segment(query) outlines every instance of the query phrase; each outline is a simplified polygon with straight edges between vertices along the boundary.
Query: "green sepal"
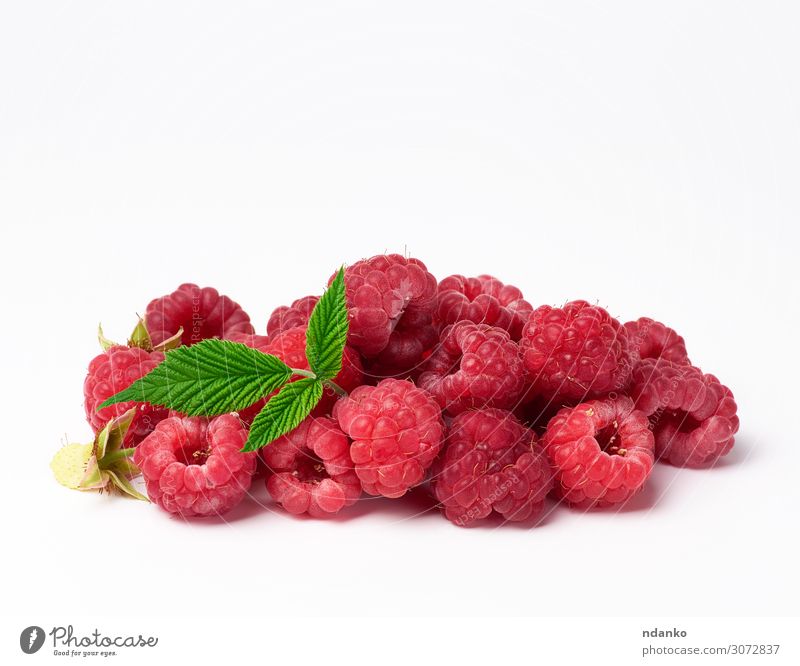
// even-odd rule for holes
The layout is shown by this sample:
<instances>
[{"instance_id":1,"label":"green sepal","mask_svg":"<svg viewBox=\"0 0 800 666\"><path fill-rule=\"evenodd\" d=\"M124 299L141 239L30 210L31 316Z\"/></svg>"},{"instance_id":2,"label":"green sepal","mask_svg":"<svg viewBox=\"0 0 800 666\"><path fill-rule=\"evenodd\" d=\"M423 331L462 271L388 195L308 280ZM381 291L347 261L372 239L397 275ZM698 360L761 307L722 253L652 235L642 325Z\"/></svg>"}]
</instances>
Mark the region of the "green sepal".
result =
<instances>
[{"instance_id":1,"label":"green sepal","mask_svg":"<svg viewBox=\"0 0 800 666\"><path fill-rule=\"evenodd\" d=\"M77 488L81 490L100 490L104 489L109 480L100 468L98 460L96 456L92 454L87 461L86 466L86 471Z\"/></svg>"},{"instance_id":2,"label":"green sepal","mask_svg":"<svg viewBox=\"0 0 800 666\"><path fill-rule=\"evenodd\" d=\"M52 459L50 466L57 481L68 488L84 491L110 491L114 488L125 494L147 501L146 497L137 492L130 483L130 479L139 474L139 470L129 457L131 450L123 448L128 431L136 413L136 408L132 408L109 422L90 444L85 445L75 444L68 445L59 450Z\"/></svg>"},{"instance_id":3,"label":"green sepal","mask_svg":"<svg viewBox=\"0 0 800 666\"><path fill-rule=\"evenodd\" d=\"M152 351L153 349L152 341L148 330L143 319L140 317L135 327L128 340L128 347L136 347L148 351Z\"/></svg>"},{"instance_id":4,"label":"green sepal","mask_svg":"<svg viewBox=\"0 0 800 666\"><path fill-rule=\"evenodd\" d=\"M128 347L136 347L148 352L156 351L165 352L176 348L181 345L184 330L181 326L177 333L163 341L158 345L153 345L152 340L146 325L143 319L140 316L136 325L126 343ZM106 338L103 332L102 325L98 324L98 340L103 351L108 351L111 347L118 346L126 346Z\"/></svg>"},{"instance_id":5,"label":"green sepal","mask_svg":"<svg viewBox=\"0 0 800 666\"><path fill-rule=\"evenodd\" d=\"M119 346L119 344L105 337L101 324L98 324L98 331L97 333L98 341L103 351L108 351L112 347Z\"/></svg>"},{"instance_id":6,"label":"green sepal","mask_svg":"<svg viewBox=\"0 0 800 666\"><path fill-rule=\"evenodd\" d=\"M172 336L168 338L159 344L153 347L153 351L166 352L180 347L182 343L182 338L184 331L183 327L179 327L178 331Z\"/></svg>"},{"instance_id":7,"label":"green sepal","mask_svg":"<svg viewBox=\"0 0 800 666\"><path fill-rule=\"evenodd\" d=\"M105 473L107 474L112 484L121 492L141 501L149 502L149 499L135 489L129 479L124 476L125 475L118 474L113 470L107 470Z\"/></svg>"},{"instance_id":8,"label":"green sepal","mask_svg":"<svg viewBox=\"0 0 800 666\"><path fill-rule=\"evenodd\" d=\"M137 409L131 408L122 414L110 420L97 436L95 440L95 447L94 454L96 458L102 459L108 454L113 453L121 449L127 435L127 433L136 415Z\"/></svg>"}]
</instances>

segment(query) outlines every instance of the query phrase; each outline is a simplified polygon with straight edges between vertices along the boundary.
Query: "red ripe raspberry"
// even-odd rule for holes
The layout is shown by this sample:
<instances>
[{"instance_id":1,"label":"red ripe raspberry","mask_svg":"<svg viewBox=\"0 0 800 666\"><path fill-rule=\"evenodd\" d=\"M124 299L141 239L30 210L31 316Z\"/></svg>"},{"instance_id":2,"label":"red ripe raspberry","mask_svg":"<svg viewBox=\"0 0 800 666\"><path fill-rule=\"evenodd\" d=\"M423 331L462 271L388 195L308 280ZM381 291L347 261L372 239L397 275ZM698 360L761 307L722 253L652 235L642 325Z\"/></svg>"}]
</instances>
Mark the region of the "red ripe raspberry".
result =
<instances>
[{"instance_id":1,"label":"red ripe raspberry","mask_svg":"<svg viewBox=\"0 0 800 666\"><path fill-rule=\"evenodd\" d=\"M270 336L274 336L291 328L307 325L314 307L319 300L319 296L306 296L296 300L289 306L281 306L275 309L270 316L267 326L267 331Z\"/></svg>"},{"instance_id":2,"label":"red ripe raspberry","mask_svg":"<svg viewBox=\"0 0 800 666\"><path fill-rule=\"evenodd\" d=\"M636 359L660 358L682 364L690 363L683 338L672 329L657 321L643 316L637 320L625 323L624 327L627 333L630 350Z\"/></svg>"},{"instance_id":3,"label":"red ripe raspberry","mask_svg":"<svg viewBox=\"0 0 800 666\"><path fill-rule=\"evenodd\" d=\"M643 359L633 371L631 396L635 399L637 407L650 417L651 426L654 431L657 457L677 466L704 467L712 464L731 450L739 424L736 405L732 392L713 375L704 374L697 367L663 360Z\"/></svg>"},{"instance_id":4,"label":"red ripe raspberry","mask_svg":"<svg viewBox=\"0 0 800 666\"><path fill-rule=\"evenodd\" d=\"M533 393L557 400L581 400L588 396L596 396L625 388L630 374L630 360L627 335L621 324L604 309L578 299L558 308L546 305L536 308L524 327L520 344L525 364L533 382Z\"/></svg>"},{"instance_id":5,"label":"red ripe raspberry","mask_svg":"<svg viewBox=\"0 0 800 666\"><path fill-rule=\"evenodd\" d=\"M647 417L643 412L634 409L634 402L625 396L614 399L597 400L562 409L550 422L543 437L543 444L556 474L556 492L570 504L583 508L617 505L624 503L643 487L654 463L654 441Z\"/></svg>"},{"instance_id":6,"label":"red ripe raspberry","mask_svg":"<svg viewBox=\"0 0 800 666\"><path fill-rule=\"evenodd\" d=\"M248 314L238 304L228 297L220 294L211 287L201 288L194 284L185 283L181 285L171 294L155 299L146 307L145 322L154 346L158 345L177 333L180 327L184 328L181 338L182 345L190 345L208 338L226 338L235 333L254 333Z\"/></svg>"},{"instance_id":7,"label":"red ripe raspberry","mask_svg":"<svg viewBox=\"0 0 800 666\"><path fill-rule=\"evenodd\" d=\"M434 493L443 506L447 518L461 527L487 517L494 511L508 521L520 521L541 515L547 494L552 488L552 474L549 463L542 449L536 445L534 434L526 428L509 412L497 409L464 412L453 419L447 430L446 444L442 456L435 465L433 481Z\"/></svg>"},{"instance_id":8,"label":"red ripe raspberry","mask_svg":"<svg viewBox=\"0 0 800 666\"><path fill-rule=\"evenodd\" d=\"M154 429L158 423L168 415L167 410L130 402L121 403L106 407L98 412L97 407L108 398L121 391L152 370L163 360L164 356L162 352L148 352L136 347L115 345L93 359L90 363L84 383L84 406L87 419L96 434L112 419L121 415L133 407L137 406L137 414L129 430L134 444L138 443Z\"/></svg>"},{"instance_id":9,"label":"red ripe raspberry","mask_svg":"<svg viewBox=\"0 0 800 666\"><path fill-rule=\"evenodd\" d=\"M516 287L504 284L499 280L489 275L481 275L472 279L461 275L453 275L446 278L439 283L437 291L436 320L441 328L459 321L464 320L496 326L507 330L513 340L519 341L523 326L533 309L531 305L524 299L521 291Z\"/></svg>"},{"instance_id":10,"label":"red ripe raspberry","mask_svg":"<svg viewBox=\"0 0 800 666\"><path fill-rule=\"evenodd\" d=\"M346 269L345 279L348 309L350 320L349 343L367 358L374 358L389 345L391 336L403 318L409 317L411 321L418 322L431 315L435 304L436 280L421 261L395 254L377 256L357 262ZM408 357L401 360L407 365Z\"/></svg>"},{"instance_id":11,"label":"red ripe raspberry","mask_svg":"<svg viewBox=\"0 0 800 666\"><path fill-rule=\"evenodd\" d=\"M424 480L425 472L432 464L441 447L444 427L439 407L430 395L409 381L385 378L375 386L362 386L357 388L346 398L339 400L334 407L334 417L343 431L353 440L350 455L363 488L369 494L397 498Z\"/></svg>"},{"instance_id":12,"label":"red ripe raspberry","mask_svg":"<svg viewBox=\"0 0 800 666\"><path fill-rule=\"evenodd\" d=\"M166 511L186 517L220 515L235 507L248 491L256 466L256 454L240 452L247 438L247 432L237 417L227 414L210 420L194 417L171 417L160 422L154 431L135 449L134 462L140 469L145 480L148 497Z\"/></svg>"},{"instance_id":13,"label":"red ripe raspberry","mask_svg":"<svg viewBox=\"0 0 800 666\"><path fill-rule=\"evenodd\" d=\"M453 415L470 408L492 407L507 408L513 407L520 397L525 387L525 374L518 345L510 339L508 332L500 328L463 321L447 327L443 332L441 344L431 356L419 380L420 387L430 392L442 407Z\"/></svg>"},{"instance_id":14,"label":"red ripe raspberry","mask_svg":"<svg viewBox=\"0 0 800 666\"><path fill-rule=\"evenodd\" d=\"M431 313L421 309L408 309L400 320L391 335L387 345L369 364L370 375L377 378L417 376L422 368L427 353L436 346L440 338L432 322L432 317Z\"/></svg>"},{"instance_id":15,"label":"red ripe raspberry","mask_svg":"<svg viewBox=\"0 0 800 666\"><path fill-rule=\"evenodd\" d=\"M271 496L291 514L307 513L313 517L321 518L330 516L355 503L361 494L361 484L355 472L349 454L349 440L332 419L308 417L294 430L261 449L263 458L272 475L266 481L267 488Z\"/></svg>"}]
</instances>

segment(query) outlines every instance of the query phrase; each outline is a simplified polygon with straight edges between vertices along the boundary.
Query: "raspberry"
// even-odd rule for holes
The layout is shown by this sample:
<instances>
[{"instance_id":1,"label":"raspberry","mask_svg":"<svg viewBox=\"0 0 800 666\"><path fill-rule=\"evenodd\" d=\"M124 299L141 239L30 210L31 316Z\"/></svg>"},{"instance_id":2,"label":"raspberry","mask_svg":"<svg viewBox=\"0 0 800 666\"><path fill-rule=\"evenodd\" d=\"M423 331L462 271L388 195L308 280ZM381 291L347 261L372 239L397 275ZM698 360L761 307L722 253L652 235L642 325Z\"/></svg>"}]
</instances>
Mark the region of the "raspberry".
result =
<instances>
[{"instance_id":1,"label":"raspberry","mask_svg":"<svg viewBox=\"0 0 800 666\"><path fill-rule=\"evenodd\" d=\"M265 482L270 495L290 513L295 514L307 513L311 516L321 518L335 514L343 508L354 504L361 494L361 485L349 456L349 440L332 419L308 417L294 430L261 449L263 459L272 474Z\"/></svg>"},{"instance_id":2,"label":"raspberry","mask_svg":"<svg viewBox=\"0 0 800 666\"><path fill-rule=\"evenodd\" d=\"M433 395L442 408L453 414L472 408L490 407L507 408L514 406L525 388L525 375L518 345L510 339L508 332L500 328L463 321L447 327L443 332L441 344L430 357L424 371L419 379L419 385Z\"/></svg>"},{"instance_id":3,"label":"raspberry","mask_svg":"<svg viewBox=\"0 0 800 666\"><path fill-rule=\"evenodd\" d=\"M382 378L389 377L402 377L418 375L423 365L427 353L437 345L439 337L433 324L431 313L420 309L413 309L407 311L398 323L389 339L387 346L369 363L370 374L374 377Z\"/></svg>"},{"instance_id":4,"label":"raspberry","mask_svg":"<svg viewBox=\"0 0 800 666\"><path fill-rule=\"evenodd\" d=\"M627 502L635 493L642 489L654 463L654 441L647 417L643 412L634 409L634 403L630 398L623 396L614 399L596 400L560 410L549 423L543 438L543 444L556 474L556 492L570 504L584 508L617 505Z\"/></svg>"},{"instance_id":5,"label":"raspberry","mask_svg":"<svg viewBox=\"0 0 800 666\"><path fill-rule=\"evenodd\" d=\"M160 422L156 428L134 451L134 462L142 471L149 498L166 511L186 517L220 515L231 509L241 501L248 490L256 467L256 454L240 452L247 438L247 431L235 415L226 414L210 420L194 417L171 417Z\"/></svg>"},{"instance_id":6,"label":"raspberry","mask_svg":"<svg viewBox=\"0 0 800 666\"><path fill-rule=\"evenodd\" d=\"M357 262L346 269L345 278L348 312L350 320L349 343L367 358L375 358L389 345L391 336L405 317L416 326L431 316L435 305L436 280L421 261L395 254L377 256ZM420 358L410 359L410 349L398 344L398 348L392 355L397 355L404 365L413 365ZM407 325L406 330L414 327Z\"/></svg>"},{"instance_id":7,"label":"raspberry","mask_svg":"<svg viewBox=\"0 0 800 666\"><path fill-rule=\"evenodd\" d=\"M677 466L704 467L712 464L731 450L739 424L736 405L732 392L713 375L705 374L698 368L662 359L643 359L633 371L631 394L638 408L650 417L651 426L654 432L657 457Z\"/></svg>"},{"instance_id":8,"label":"raspberry","mask_svg":"<svg viewBox=\"0 0 800 666\"><path fill-rule=\"evenodd\" d=\"M236 333L254 333L249 316L238 304L228 297L220 294L214 289L209 287L201 288L194 284L185 283L181 285L171 294L155 299L147 306L145 320L153 345L157 346L183 328L181 339L182 345L190 345L208 338L225 338Z\"/></svg>"},{"instance_id":9,"label":"raspberry","mask_svg":"<svg viewBox=\"0 0 800 666\"><path fill-rule=\"evenodd\" d=\"M362 386L357 388L346 398L339 400L334 407L333 414L340 427L353 441L350 454L363 488L369 494L396 498L423 481L426 470L431 466L441 447L444 427L439 407L431 396L408 380L384 379L375 386Z\"/></svg>"},{"instance_id":10,"label":"raspberry","mask_svg":"<svg viewBox=\"0 0 800 666\"><path fill-rule=\"evenodd\" d=\"M545 497L552 487L552 474L546 455L536 444L534 434L526 428L509 412L497 409L485 409L478 411L469 411L456 416L448 427L445 448L434 469L433 486L436 497L443 505L446 517L456 524L462 526L487 517L494 511L508 521L520 521L540 515L544 507Z\"/></svg>"},{"instance_id":11,"label":"raspberry","mask_svg":"<svg viewBox=\"0 0 800 666\"><path fill-rule=\"evenodd\" d=\"M267 331L270 336L274 336L291 328L307 325L314 307L319 300L319 296L306 296L296 300L289 306L281 306L275 309L270 316L267 326Z\"/></svg>"},{"instance_id":12,"label":"raspberry","mask_svg":"<svg viewBox=\"0 0 800 666\"><path fill-rule=\"evenodd\" d=\"M533 309L531 305L524 299L521 291L516 287L503 284L500 280L489 275L481 275L472 279L461 275L453 275L446 278L439 283L437 291L436 320L440 328L464 320L496 326L507 330L513 340L519 341L523 326Z\"/></svg>"},{"instance_id":13,"label":"raspberry","mask_svg":"<svg viewBox=\"0 0 800 666\"><path fill-rule=\"evenodd\" d=\"M579 400L625 388L630 374L630 358L627 335L621 324L604 309L578 299L558 308L545 305L535 309L524 327L520 344L525 364L533 382L533 393L557 400Z\"/></svg>"},{"instance_id":14,"label":"raspberry","mask_svg":"<svg viewBox=\"0 0 800 666\"><path fill-rule=\"evenodd\" d=\"M657 321L646 317L642 317L635 321L627 322L624 325L628 338L630 350L636 359L661 358L685 365L690 363L683 338L672 329Z\"/></svg>"},{"instance_id":15,"label":"raspberry","mask_svg":"<svg viewBox=\"0 0 800 666\"><path fill-rule=\"evenodd\" d=\"M134 444L138 443L154 429L157 423L168 416L168 411L145 404L127 402L108 406L98 412L97 407L108 398L126 388L135 381L154 369L165 357L162 352L148 352L140 348L115 345L93 359L90 363L84 383L84 406L87 420L96 434L112 419L137 406L137 414L129 430Z\"/></svg>"}]
</instances>

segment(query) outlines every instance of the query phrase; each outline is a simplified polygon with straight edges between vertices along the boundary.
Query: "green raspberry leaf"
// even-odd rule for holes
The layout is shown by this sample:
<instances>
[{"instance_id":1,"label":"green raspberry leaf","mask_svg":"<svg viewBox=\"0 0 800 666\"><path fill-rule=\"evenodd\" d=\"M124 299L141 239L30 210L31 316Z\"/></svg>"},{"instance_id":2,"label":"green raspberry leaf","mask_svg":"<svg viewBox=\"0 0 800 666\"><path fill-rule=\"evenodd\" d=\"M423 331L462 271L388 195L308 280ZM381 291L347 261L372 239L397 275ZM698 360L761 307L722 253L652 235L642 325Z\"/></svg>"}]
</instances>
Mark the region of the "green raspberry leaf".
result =
<instances>
[{"instance_id":1,"label":"green raspberry leaf","mask_svg":"<svg viewBox=\"0 0 800 666\"><path fill-rule=\"evenodd\" d=\"M212 416L245 409L284 384L292 375L291 369L279 359L239 343L215 339L208 339L188 347L182 347L166 352L164 361L146 375L102 403L98 409L126 401L143 402L171 409L190 416Z\"/></svg>"},{"instance_id":2,"label":"green raspberry leaf","mask_svg":"<svg viewBox=\"0 0 800 666\"><path fill-rule=\"evenodd\" d=\"M349 324L345 293L344 268L340 268L334 280L313 309L306 332L306 355L311 369L320 380L334 379L341 371L343 353L349 329Z\"/></svg>"},{"instance_id":3,"label":"green raspberry leaf","mask_svg":"<svg viewBox=\"0 0 800 666\"><path fill-rule=\"evenodd\" d=\"M251 426L248 439L242 451L254 451L266 445L295 428L306 418L322 397L323 393L323 382L318 379L304 378L285 385L277 395L270 399L254 420Z\"/></svg>"}]
</instances>

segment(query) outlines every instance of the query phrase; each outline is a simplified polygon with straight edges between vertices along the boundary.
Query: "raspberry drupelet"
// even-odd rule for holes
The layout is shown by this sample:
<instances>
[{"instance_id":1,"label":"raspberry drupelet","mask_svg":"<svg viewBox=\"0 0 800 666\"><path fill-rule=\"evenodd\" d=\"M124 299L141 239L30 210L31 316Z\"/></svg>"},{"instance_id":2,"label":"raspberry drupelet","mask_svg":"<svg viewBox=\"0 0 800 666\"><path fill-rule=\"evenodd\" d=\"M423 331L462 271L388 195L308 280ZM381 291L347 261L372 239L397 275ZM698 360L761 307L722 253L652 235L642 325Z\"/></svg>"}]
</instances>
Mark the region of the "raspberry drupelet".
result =
<instances>
[{"instance_id":1,"label":"raspberry drupelet","mask_svg":"<svg viewBox=\"0 0 800 666\"><path fill-rule=\"evenodd\" d=\"M576 406L563 408L549 423L542 441L555 473L555 493L569 504L580 508L603 507L623 504L644 487L654 463L654 441L646 414L635 409L632 399L623 396L619 398L589 401Z\"/></svg>"},{"instance_id":2,"label":"raspberry drupelet","mask_svg":"<svg viewBox=\"0 0 800 666\"><path fill-rule=\"evenodd\" d=\"M297 428L261 449L263 459L271 474L266 481L267 488L271 496L288 512L294 514L306 513L313 517L322 518L334 515L342 509L355 503L361 494L361 484L354 470L349 453L349 441L333 419L308 417Z\"/></svg>"},{"instance_id":3,"label":"raspberry drupelet","mask_svg":"<svg viewBox=\"0 0 800 666\"><path fill-rule=\"evenodd\" d=\"M499 327L507 330L513 340L519 341L523 327L534 308L525 300L521 291L512 285L506 285L493 276L485 275L469 278L462 275L450 275L438 284L435 320L440 329L462 320Z\"/></svg>"},{"instance_id":4,"label":"raspberry drupelet","mask_svg":"<svg viewBox=\"0 0 800 666\"><path fill-rule=\"evenodd\" d=\"M145 314L145 321L154 346L157 346L183 329L181 339L182 345L190 345L209 338L226 338L237 333L252 334L254 330L249 317L240 305L227 296L218 294L217 290L210 287L201 288L194 284L187 283L180 285L173 293L150 301Z\"/></svg>"},{"instance_id":5,"label":"raspberry drupelet","mask_svg":"<svg viewBox=\"0 0 800 666\"><path fill-rule=\"evenodd\" d=\"M453 414L458 414L466 409L486 407L511 408L517 403L525 388L525 372L518 345L510 339L508 332L501 328L462 321L448 327L443 331L441 343L428 360L424 371L419 378L419 386L430 392L442 408Z\"/></svg>"},{"instance_id":6,"label":"raspberry drupelet","mask_svg":"<svg viewBox=\"0 0 800 666\"><path fill-rule=\"evenodd\" d=\"M537 517L541 514L545 504L545 497L553 486L552 472L544 451L538 445L533 432L523 426L510 412L490 408L465 412L455 417L447 428L446 443L442 455L435 465L432 480L435 496L442 505L446 518L461 527L489 516L493 511L509 521L521 521Z\"/></svg>"},{"instance_id":7,"label":"raspberry drupelet","mask_svg":"<svg viewBox=\"0 0 800 666\"><path fill-rule=\"evenodd\" d=\"M153 432L144 439L134 452L134 462L141 469L146 485L148 497L165 511L185 517L200 517L224 514L238 504L250 488L251 480L256 468L256 454L240 452L247 439L247 432L237 416L227 414L209 420L196 417L171 417L161 421Z\"/></svg>"},{"instance_id":8,"label":"raspberry drupelet","mask_svg":"<svg viewBox=\"0 0 800 666\"><path fill-rule=\"evenodd\" d=\"M375 386L359 386L347 397L339 400L334 407L333 415L342 430L353 440L350 450L350 455L363 488L368 493L392 498L401 497L411 488L423 482L426 472L438 454L442 445L444 426L439 406L429 394L408 381L389 378L383 380Z\"/></svg>"},{"instance_id":9,"label":"raspberry drupelet","mask_svg":"<svg viewBox=\"0 0 800 666\"><path fill-rule=\"evenodd\" d=\"M643 359L633 371L631 394L640 410L649 416L655 439L656 457L677 466L690 467L708 467L732 450L735 435L739 427L736 402L730 389L720 383L714 375L706 374L696 367L666 360Z\"/></svg>"},{"instance_id":10,"label":"raspberry drupelet","mask_svg":"<svg viewBox=\"0 0 800 666\"><path fill-rule=\"evenodd\" d=\"M627 335L622 325L604 309L581 300L570 301L562 307L540 306L534 310L524 328L520 344L525 364L533 384L533 394L557 400L578 401L625 389L630 375L631 361Z\"/></svg>"}]
</instances>

